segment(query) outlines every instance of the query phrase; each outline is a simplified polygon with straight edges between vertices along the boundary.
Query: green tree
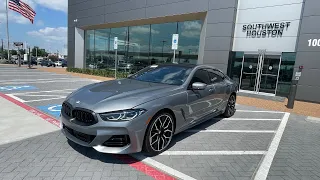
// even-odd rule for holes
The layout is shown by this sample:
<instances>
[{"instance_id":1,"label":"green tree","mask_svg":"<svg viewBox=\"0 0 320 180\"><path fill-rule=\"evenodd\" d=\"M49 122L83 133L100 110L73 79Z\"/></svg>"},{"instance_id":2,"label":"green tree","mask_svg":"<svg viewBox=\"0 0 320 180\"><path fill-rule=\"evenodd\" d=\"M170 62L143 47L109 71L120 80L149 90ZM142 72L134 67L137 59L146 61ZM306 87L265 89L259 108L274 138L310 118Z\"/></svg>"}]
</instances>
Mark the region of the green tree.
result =
<instances>
[{"instance_id":1,"label":"green tree","mask_svg":"<svg viewBox=\"0 0 320 180\"><path fill-rule=\"evenodd\" d=\"M39 57L45 57L49 54L44 50L46 49L40 49L40 48L35 46L32 50L32 55L35 56L37 55Z\"/></svg>"},{"instance_id":2,"label":"green tree","mask_svg":"<svg viewBox=\"0 0 320 180\"><path fill-rule=\"evenodd\" d=\"M13 55L17 55L17 51L15 50L10 50L10 54Z\"/></svg>"},{"instance_id":3,"label":"green tree","mask_svg":"<svg viewBox=\"0 0 320 180\"><path fill-rule=\"evenodd\" d=\"M39 47L36 46L32 48L32 56L37 56L35 55L39 56Z\"/></svg>"},{"instance_id":4,"label":"green tree","mask_svg":"<svg viewBox=\"0 0 320 180\"><path fill-rule=\"evenodd\" d=\"M6 59L8 58L8 54L6 50L5 50L1 52L2 57Z\"/></svg>"},{"instance_id":5,"label":"green tree","mask_svg":"<svg viewBox=\"0 0 320 180\"><path fill-rule=\"evenodd\" d=\"M25 53L25 49L20 49L19 52L20 50L20 55L26 54Z\"/></svg>"}]
</instances>

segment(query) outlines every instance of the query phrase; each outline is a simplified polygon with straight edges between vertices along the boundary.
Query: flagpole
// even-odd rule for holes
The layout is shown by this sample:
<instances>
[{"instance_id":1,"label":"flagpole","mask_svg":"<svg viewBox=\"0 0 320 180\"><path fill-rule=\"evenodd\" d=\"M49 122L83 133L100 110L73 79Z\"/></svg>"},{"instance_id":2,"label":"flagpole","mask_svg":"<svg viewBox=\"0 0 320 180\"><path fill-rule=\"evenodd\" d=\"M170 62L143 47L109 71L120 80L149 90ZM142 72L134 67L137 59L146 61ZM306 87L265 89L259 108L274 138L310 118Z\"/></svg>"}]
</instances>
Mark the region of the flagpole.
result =
<instances>
[{"instance_id":1,"label":"flagpole","mask_svg":"<svg viewBox=\"0 0 320 180\"><path fill-rule=\"evenodd\" d=\"M10 45L9 38L10 40L9 35L9 30L8 15L8 0L6 0L6 11L7 25L7 32L8 46L8 59L7 59L9 62L10 58L10 52L9 47L10 49Z\"/></svg>"}]
</instances>

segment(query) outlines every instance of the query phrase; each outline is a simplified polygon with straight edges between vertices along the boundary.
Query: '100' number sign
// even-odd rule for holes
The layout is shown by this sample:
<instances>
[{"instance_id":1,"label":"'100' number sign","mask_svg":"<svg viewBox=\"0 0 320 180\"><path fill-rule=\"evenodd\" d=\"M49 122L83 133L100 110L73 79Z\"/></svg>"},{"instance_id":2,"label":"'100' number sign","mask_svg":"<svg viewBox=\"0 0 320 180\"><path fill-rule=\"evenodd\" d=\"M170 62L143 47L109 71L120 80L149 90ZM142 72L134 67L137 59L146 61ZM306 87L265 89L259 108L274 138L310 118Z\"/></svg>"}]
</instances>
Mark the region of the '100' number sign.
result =
<instances>
[{"instance_id":1,"label":"'100' number sign","mask_svg":"<svg viewBox=\"0 0 320 180\"><path fill-rule=\"evenodd\" d=\"M314 46L312 47L319 46L320 46L320 39L309 39L308 42L308 46Z\"/></svg>"}]
</instances>

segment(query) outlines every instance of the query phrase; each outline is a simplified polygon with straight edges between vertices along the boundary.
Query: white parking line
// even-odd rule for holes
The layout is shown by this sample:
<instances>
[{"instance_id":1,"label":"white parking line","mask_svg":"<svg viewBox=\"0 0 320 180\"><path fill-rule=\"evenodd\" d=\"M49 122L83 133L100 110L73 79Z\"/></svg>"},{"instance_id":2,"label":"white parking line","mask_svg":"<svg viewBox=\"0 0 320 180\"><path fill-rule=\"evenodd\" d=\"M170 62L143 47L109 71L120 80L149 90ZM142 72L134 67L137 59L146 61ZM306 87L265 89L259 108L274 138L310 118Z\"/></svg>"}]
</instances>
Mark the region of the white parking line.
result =
<instances>
[{"instance_id":1,"label":"white parking line","mask_svg":"<svg viewBox=\"0 0 320 180\"><path fill-rule=\"evenodd\" d=\"M281 121L281 119L264 119L250 118L225 118L222 120L233 121ZM221 118L215 118L213 119L218 119L218 120Z\"/></svg>"},{"instance_id":2,"label":"white parking line","mask_svg":"<svg viewBox=\"0 0 320 180\"><path fill-rule=\"evenodd\" d=\"M27 82L3 82L5 83L0 82L1 86L3 84L25 84L30 83L35 84L48 83L63 82L74 82L85 81L89 81L93 82L91 80L85 79L71 79L69 80L65 80L49 81L41 81L35 82L37 81Z\"/></svg>"},{"instance_id":3,"label":"white parking line","mask_svg":"<svg viewBox=\"0 0 320 180\"><path fill-rule=\"evenodd\" d=\"M38 91L30 92L16 93L11 93L11 95L18 95L33 94L45 93L58 92L68 92L76 90L77 89L61 89L63 90L58 90L44 91Z\"/></svg>"},{"instance_id":4,"label":"white parking line","mask_svg":"<svg viewBox=\"0 0 320 180\"><path fill-rule=\"evenodd\" d=\"M45 72L35 72L21 71L4 71L0 70L0 74L40 74L38 75L46 74L51 74L53 73Z\"/></svg>"},{"instance_id":5,"label":"white parking line","mask_svg":"<svg viewBox=\"0 0 320 180\"><path fill-rule=\"evenodd\" d=\"M276 134L271 143L266 155L265 156L256 174L255 179L256 180L266 180L267 178L268 173L277 150L284 131L288 120L290 115L290 113L285 113L284 117L283 117Z\"/></svg>"},{"instance_id":6,"label":"white parking line","mask_svg":"<svg viewBox=\"0 0 320 180\"><path fill-rule=\"evenodd\" d=\"M5 94L11 97L16 100L24 103L26 101L22 99L15 96L11 94Z\"/></svg>"},{"instance_id":7,"label":"white parking line","mask_svg":"<svg viewBox=\"0 0 320 180\"><path fill-rule=\"evenodd\" d=\"M24 101L25 103L34 102L47 101L52 100L63 99L67 97L65 96L59 96L61 97L52 98L44 99L40 99L34 100Z\"/></svg>"},{"instance_id":8,"label":"white parking line","mask_svg":"<svg viewBox=\"0 0 320 180\"><path fill-rule=\"evenodd\" d=\"M32 94L24 94L26 95L21 95L19 96L32 97L55 97L60 96L56 94L54 95L46 95Z\"/></svg>"},{"instance_id":9,"label":"white parking line","mask_svg":"<svg viewBox=\"0 0 320 180\"><path fill-rule=\"evenodd\" d=\"M4 80L0 81L1 82L17 82L21 81L28 82L39 81L54 80L61 80L76 79L74 78L47 78L45 79L16 79Z\"/></svg>"},{"instance_id":10,"label":"white parking line","mask_svg":"<svg viewBox=\"0 0 320 180\"><path fill-rule=\"evenodd\" d=\"M168 174L176 177L180 179L187 180L196 180L196 179L180 172L159 162L156 161L148 157L146 157L140 154L132 154L131 156L141 161L146 164L158 169Z\"/></svg>"},{"instance_id":11,"label":"white parking line","mask_svg":"<svg viewBox=\"0 0 320 180\"><path fill-rule=\"evenodd\" d=\"M276 111L261 111L247 110L236 110L236 112L244 112L259 113L284 113L286 112Z\"/></svg>"},{"instance_id":12,"label":"white parking line","mask_svg":"<svg viewBox=\"0 0 320 180\"><path fill-rule=\"evenodd\" d=\"M206 130L194 129L190 129L192 130L187 130L183 132L195 133L197 132L206 133L274 133L277 131L267 130Z\"/></svg>"},{"instance_id":13,"label":"white parking line","mask_svg":"<svg viewBox=\"0 0 320 180\"><path fill-rule=\"evenodd\" d=\"M166 151L160 154L161 155L262 155L266 154L266 151Z\"/></svg>"}]
</instances>

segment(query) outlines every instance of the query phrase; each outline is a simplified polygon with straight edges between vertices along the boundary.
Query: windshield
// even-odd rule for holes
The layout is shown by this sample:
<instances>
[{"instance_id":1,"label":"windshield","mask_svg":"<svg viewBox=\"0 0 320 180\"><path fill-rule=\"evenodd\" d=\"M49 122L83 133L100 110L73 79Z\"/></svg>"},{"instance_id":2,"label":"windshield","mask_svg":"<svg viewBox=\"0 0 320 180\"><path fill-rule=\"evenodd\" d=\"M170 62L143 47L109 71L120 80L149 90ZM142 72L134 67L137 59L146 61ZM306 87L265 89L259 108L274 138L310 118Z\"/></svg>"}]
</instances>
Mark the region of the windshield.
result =
<instances>
[{"instance_id":1,"label":"windshield","mask_svg":"<svg viewBox=\"0 0 320 180\"><path fill-rule=\"evenodd\" d=\"M176 66L162 66L152 65L138 72L130 77L130 79L134 79L140 81L150 82L155 83L160 83L172 85L182 85L186 80L193 68L188 67Z\"/></svg>"}]
</instances>

